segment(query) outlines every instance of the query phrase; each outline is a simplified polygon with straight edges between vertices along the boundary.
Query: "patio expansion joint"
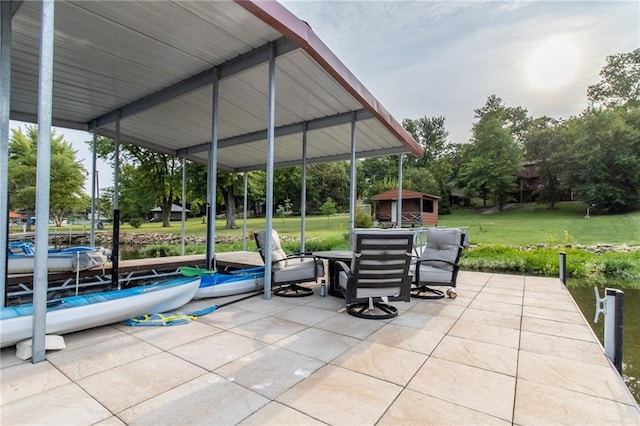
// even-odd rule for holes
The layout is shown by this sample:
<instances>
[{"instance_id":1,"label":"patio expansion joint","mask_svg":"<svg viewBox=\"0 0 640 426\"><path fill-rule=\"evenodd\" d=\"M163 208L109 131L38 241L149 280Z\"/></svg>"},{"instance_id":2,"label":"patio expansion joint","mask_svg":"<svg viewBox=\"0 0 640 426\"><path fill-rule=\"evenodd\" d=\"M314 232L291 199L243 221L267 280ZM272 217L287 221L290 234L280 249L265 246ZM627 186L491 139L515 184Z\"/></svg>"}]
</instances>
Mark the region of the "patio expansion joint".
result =
<instances>
[{"instance_id":1,"label":"patio expansion joint","mask_svg":"<svg viewBox=\"0 0 640 426\"><path fill-rule=\"evenodd\" d=\"M518 394L518 385L520 366L520 359L522 340L522 330L524 314L524 301L527 289L527 284L525 279L522 294L522 303L520 313L520 324L518 336L518 344L516 358L516 368L515 375L514 392L512 412L512 416L511 420L513 424L516 417L516 409Z\"/></svg>"}]
</instances>

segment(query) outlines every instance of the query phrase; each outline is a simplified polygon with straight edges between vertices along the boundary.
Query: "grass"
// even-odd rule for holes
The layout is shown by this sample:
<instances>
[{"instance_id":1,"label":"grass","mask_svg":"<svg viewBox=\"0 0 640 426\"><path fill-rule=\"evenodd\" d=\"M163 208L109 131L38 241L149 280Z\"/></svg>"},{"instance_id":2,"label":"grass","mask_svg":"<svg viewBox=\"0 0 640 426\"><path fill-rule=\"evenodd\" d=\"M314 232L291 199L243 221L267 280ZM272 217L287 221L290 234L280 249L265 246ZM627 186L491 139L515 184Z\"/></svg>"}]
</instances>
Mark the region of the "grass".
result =
<instances>
[{"instance_id":1,"label":"grass","mask_svg":"<svg viewBox=\"0 0 640 426\"><path fill-rule=\"evenodd\" d=\"M613 277L631 282L630 287L640 287L640 252L595 254L575 247L602 244L640 246L640 212L611 216L593 216L585 218L584 203L560 203L556 209L549 209L546 205L531 204L508 211L485 214L469 209L456 209L453 214L440 216L439 226L468 228L471 250L465 250L461 263L464 269L558 276L558 252L567 251L567 272L569 276L596 280ZM310 251L347 248L348 215L340 214L328 218L324 216L307 216L305 228L305 250ZM288 252L300 251L301 217L273 218L273 225L283 238L283 248ZM220 218L216 223L216 238L234 241L230 243L217 243L216 252L242 250L243 221L237 220L238 229L224 229L226 221ZM170 228L163 228L160 223L145 223L135 229L128 224L121 225L120 232L151 233L157 232L181 235L181 223L172 222ZM187 220L186 235L205 237L206 226L200 217ZM265 227L265 218L250 218L247 222L247 231L249 235L247 250L256 250L251 234ZM146 247L145 257L170 254L177 254L177 249L154 245ZM189 253L204 253L204 246L192 245L188 248ZM82 226L59 228L61 234L70 230L82 230ZM521 250L524 245L529 250Z\"/></svg>"},{"instance_id":2,"label":"grass","mask_svg":"<svg viewBox=\"0 0 640 426\"><path fill-rule=\"evenodd\" d=\"M632 246L640 245L640 211L621 215L595 216L585 218L586 211L583 203L561 203L558 208L551 210L546 205L532 204L506 212L487 214L481 214L472 210L456 210L453 215L440 216L440 225L453 227L468 226L471 244L536 245L576 244L593 245L602 243L618 245L625 244Z\"/></svg>"},{"instance_id":3,"label":"grass","mask_svg":"<svg viewBox=\"0 0 640 426\"><path fill-rule=\"evenodd\" d=\"M621 215L597 216L586 217L583 203L560 203L557 209L549 209L546 205L531 204L508 211L490 214L482 214L475 210L467 209L456 209L453 214L440 216L438 225L450 227L468 227L470 244L532 245L545 245L549 246L575 244L587 245L606 244L640 246L640 211ZM324 216L307 216L305 228L306 239L343 239L348 232L348 214L339 214L328 218ZM273 226L281 235L300 239L301 217L288 217L284 219L274 217ZM120 225L121 232L166 232L181 235L181 223L172 222L170 228L163 228L161 223L143 223L140 228L134 228L127 224ZM225 221L219 218L216 222L216 237L242 238L242 219L237 220L238 229L224 229ZM187 220L186 234L205 237L206 233L206 226L200 217ZM247 223L248 232L257 231L264 228L265 218L248 218ZM81 230L82 226L74 226L72 230ZM69 231L69 227L64 227L59 232Z\"/></svg>"}]
</instances>

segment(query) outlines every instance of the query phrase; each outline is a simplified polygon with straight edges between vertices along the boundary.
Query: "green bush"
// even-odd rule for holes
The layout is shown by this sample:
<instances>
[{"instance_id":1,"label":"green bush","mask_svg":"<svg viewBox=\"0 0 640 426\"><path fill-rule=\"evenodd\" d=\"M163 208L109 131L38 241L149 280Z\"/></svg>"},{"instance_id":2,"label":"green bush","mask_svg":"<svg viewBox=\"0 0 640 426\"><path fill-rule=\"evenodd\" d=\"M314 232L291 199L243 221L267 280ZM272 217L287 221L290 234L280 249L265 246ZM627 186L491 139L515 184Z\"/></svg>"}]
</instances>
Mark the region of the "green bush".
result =
<instances>
[{"instance_id":1,"label":"green bush","mask_svg":"<svg viewBox=\"0 0 640 426\"><path fill-rule=\"evenodd\" d=\"M624 253L610 253L600 254L581 249L569 248L561 250L544 247L530 248L522 248L499 245L478 245L464 251L460 263L462 269L484 271L511 273L515 272L530 275L559 276L559 254L562 250L567 256L567 275L573 277L636 279L640 278L640 252Z\"/></svg>"},{"instance_id":2,"label":"green bush","mask_svg":"<svg viewBox=\"0 0 640 426\"><path fill-rule=\"evenodd\" d=\"M355 215L355 227L358 228L368 228L372 227L373 221L371 215L362 210L358 210Z\"/></svg>"},{"instance_id":3,"label":"green bush","mask_svg":"<svg viewBox=\"0 0 640 426\"><path fill-rule=\"evenodd\" d=\"M140 251L143 257L148 258L155 257L180 256L180 245L164 244L152 244L146 246L142 249Z\"/></svg>"},{"instance_id":4,"label":"green bush","mask_svg":"<svg viewBox=\"0 0 640 426\"><path fill-rule=\"evenodd\" d=\"M137 217L133 217L129 219L129 222L130 226L137 229L138 227L139 229L143 222L143 221L141 218Z\"/></svg>"}]
</instances>

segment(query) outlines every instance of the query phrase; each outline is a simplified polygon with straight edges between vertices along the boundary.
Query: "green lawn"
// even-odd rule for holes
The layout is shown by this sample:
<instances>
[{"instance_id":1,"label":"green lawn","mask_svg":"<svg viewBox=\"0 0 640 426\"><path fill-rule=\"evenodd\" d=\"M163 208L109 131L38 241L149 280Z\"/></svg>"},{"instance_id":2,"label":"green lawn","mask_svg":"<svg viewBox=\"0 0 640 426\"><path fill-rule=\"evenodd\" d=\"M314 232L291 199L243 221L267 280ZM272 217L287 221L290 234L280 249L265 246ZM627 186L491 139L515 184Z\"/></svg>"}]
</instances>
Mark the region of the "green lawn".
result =
<instances>
[{"instance_id":1,"label":"green lawn","mask_svg":"<svg viewBox=\"0 0 640 426\"><path fill-rule=\"evenodd\" d=\"M615 244L640 245L640 212L617 215L584 217L586 212L583 203L561 203L557 209L552 210L544 205L534 204L504 212L489 214L482 214L473 210L461 209L455 210L453 214L440 216L439 225L451 227L469 227L470 244L536 245L541 244L553 246L566 243L588 245L603 243ZM324 216L307 216L305 233L307 239L340 239L346 235L348 228L348 215L340 214L328 218ZM273 226L282 235L296 238L300 237L300 217L288 217L283 220L279 217L274 217ZM169 232L179 235L181 231L181 224L173 221L170 228L163 228L160 223L145 223L139 228L133 228L127 224L121 225L121 232ZM242 237L243 225L242 219L237 220L238 229L224 229L225 221L220 219L216 223L216 236L221 237ZM187 235L206 236L206 226L200 218L188 219ZM247 221L247 232L257 231L264 228L265 218L252 218Z\"/></svg>"},{"instance_id":2,"label":"green lawn","mask_svg":"<svg viewBox=\"0 0 640 426\"><path fill-rule=\"evenodd\" d=\"M541 244L553 245L565 243L591 245L600 243L636 245L640 245L640 211L621 215L595 216L585 218L586 211L583 203L561 203L557 209L551 210L545 205L531 204L524 207L501 213L481 214L468 210L456 210L453 215L440 216L440 226L468 226L471 244L484 243L514 245Z\"/></svg>"}]
</instances>

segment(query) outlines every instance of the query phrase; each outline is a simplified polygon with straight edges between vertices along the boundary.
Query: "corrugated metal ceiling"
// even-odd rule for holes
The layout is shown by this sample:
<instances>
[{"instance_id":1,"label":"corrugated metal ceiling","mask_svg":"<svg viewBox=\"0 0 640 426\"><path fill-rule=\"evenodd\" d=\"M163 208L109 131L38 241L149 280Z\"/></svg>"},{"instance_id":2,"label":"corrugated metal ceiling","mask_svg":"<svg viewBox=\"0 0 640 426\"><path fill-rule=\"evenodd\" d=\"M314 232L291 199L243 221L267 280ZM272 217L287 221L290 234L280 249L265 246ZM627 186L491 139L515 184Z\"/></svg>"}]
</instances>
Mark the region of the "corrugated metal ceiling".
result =
<instances>
[{"instance_id":1,"label":"corrugated metal ceiling","mask_svg":"<svg viewBox=\"0 0 640 426\"><path fill-rule=\"evenodd\" d=\"M120 115L120 139L206 164L211 137L212 79L214 67L220 71L218 167L232 172L264 168L266 160L266 134L268 91L268 60L271 42L276 46L275 166L292 165L301 163L303 122L308 128L308 161L315 162L350 158L351 119L356 116L356 148L358 157L406 152L421 155L422 149L315 35L305 23L275 2L191 1L56 1L55 11L53 125L88 130L97 122L99 134L115 134L115 117ZM36 122L37 109L40 2L24 1L13 18L11 119Z\"/></svg>"}]
</instances>

